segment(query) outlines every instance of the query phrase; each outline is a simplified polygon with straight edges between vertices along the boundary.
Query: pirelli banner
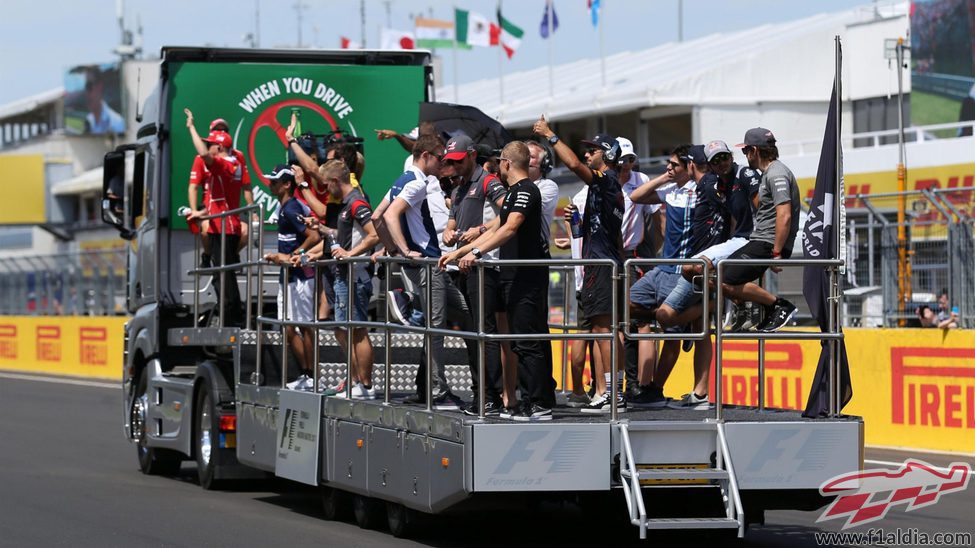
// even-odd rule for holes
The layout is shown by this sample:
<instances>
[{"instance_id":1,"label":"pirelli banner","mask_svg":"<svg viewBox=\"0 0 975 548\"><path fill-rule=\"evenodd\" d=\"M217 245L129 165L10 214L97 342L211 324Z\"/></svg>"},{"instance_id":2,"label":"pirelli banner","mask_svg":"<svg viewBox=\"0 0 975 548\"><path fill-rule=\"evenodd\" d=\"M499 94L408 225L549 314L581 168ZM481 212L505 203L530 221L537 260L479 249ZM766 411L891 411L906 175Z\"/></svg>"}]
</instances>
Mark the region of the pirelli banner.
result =
<instances>
[{"instance_id":1,"label":"pirelli banner","mask_svg":"<svg viewBox=\"0 0 975 548\"><path fill-rule=\"evenodd\" d=\"M906 329L847 329L845 334L855 396L843 412L864 417L866 445L975 453L975 330ZM766 403L768 407L799 410L804 407L820 353L819 343L815 341L768 341L766 345ZM758 406L757 341L726 341L724 345L723 378L723 401L732 404ZM692 352L682 354L664 390L667 396L677 398L693 389ZM556 378L561 375L561 350L557 342L552 348L559 364L555 369ZM692 416L703 412L687 411ZM714 383L714 370L712 366L712 387Z\"/></svg>"},{"instance_id":2,"label":"pirelli banner","mask_svg":"<svg viewBox=\"0 0 975 548\"><path fill-rule=\"evenodd\" d=\"M0 316L0 369L38 373L121 380L123 348L123 327L127 317L18 317Z\"/></svg>"}]
</instances>

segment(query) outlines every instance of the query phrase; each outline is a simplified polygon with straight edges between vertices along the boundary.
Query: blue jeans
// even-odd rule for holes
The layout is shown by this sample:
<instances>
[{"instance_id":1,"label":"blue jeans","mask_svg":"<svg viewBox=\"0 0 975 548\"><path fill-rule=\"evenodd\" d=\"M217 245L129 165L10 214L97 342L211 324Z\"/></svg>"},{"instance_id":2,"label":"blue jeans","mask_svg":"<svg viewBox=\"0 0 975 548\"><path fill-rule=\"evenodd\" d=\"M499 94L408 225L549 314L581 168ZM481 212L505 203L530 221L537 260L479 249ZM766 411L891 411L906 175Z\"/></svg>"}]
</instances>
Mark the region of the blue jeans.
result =
<instances>
[{"instance_id":1,"label":"blue jeans","mask_svg":"<svg viewBox=\"0 0 975 548\"><path fill-rule=\"evenodd\" d=\"M372 285L370 281L364 280L357 280L354 282L355 290L353 305L354 306L353 321L368 321L368 315L367 311L370 298L372 294ZM347 281L342 277L336 277L333 285L335 296L334 306L335 316L335 321L339 322L347 321L348 317L347 309L348 309L349 290Z\"/></svg>"}]
</instances>

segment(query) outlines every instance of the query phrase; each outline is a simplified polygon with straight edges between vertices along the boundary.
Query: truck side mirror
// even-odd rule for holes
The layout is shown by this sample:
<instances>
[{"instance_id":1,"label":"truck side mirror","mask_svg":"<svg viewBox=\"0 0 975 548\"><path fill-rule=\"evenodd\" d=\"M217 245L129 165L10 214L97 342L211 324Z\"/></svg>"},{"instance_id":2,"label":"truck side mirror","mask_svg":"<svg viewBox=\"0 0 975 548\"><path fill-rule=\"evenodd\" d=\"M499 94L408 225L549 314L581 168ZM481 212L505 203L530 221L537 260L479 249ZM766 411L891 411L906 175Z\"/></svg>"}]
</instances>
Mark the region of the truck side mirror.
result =
<instances>
[{"instance_id":1,"label":"truck side mirror","mask_svg":"<svg viewBox=\"0 0 975 548\"><path fill-rule=\"evenodd\" d=\"M102 221L116 228L124 239L131 239L134 235L126 221L126 212L125 201L127 185L125 183L125 169L126 153L122 151L113 151L105 154L103 166Z\"/></svg>"}]
</instances>

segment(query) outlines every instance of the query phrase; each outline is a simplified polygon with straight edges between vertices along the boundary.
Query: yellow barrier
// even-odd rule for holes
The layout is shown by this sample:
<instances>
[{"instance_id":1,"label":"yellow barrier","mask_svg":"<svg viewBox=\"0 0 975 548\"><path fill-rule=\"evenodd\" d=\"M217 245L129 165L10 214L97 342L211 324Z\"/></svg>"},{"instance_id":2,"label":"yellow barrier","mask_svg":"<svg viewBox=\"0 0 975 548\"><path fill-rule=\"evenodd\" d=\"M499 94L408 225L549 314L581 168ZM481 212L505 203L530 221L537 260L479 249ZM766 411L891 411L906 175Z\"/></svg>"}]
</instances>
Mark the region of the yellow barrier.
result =
<instances>
[{"instance_id":1,"label":"yellow barrier","mask_svg":"<svg viewBox=\"0 0 975 548\"><path fill-rule=\"evenodd\" d=\"M55 374L117 380L121 380L123 352L123 326L127 318L121 317L20 317L0 316L0 369L49 374Z\"/></svg>"},{"instance_id":2,"label":"yellow barrier","mask_svg":"<svg viewBox=\"0 0 975 548\"><path fill-rule=\"evenodd\" d=\"M843 412L864 417L867 445L975 453L975 331L923 329L850 329L845 331L855 397ZM127 318L118 317L0 317L0 369L120 380L123 363L123 325ZM807 397L820 352L818 341L771 341L766 344L766 402L769 407L801 410ZM723 380L724 401L731 404L758 405L757 342L728 340L725 345ZM668 396L678 397L692 388L692 353L682 353L665 389ZM560 342L553 343L553 355L557 363L561 360ZM559 380L561 365L552 368Z\"/></svg>"},{"instance_id":3,"label":"yellow barrier","mask_svg":"<svg viewBox=\"0 0 975 548\"><path fill-rule=\"evenodd\" d=\"M975 453L975 331L966 330L906 329L849 329L845 330L854 396L843 412L864 417L866 445L902 447L940 451ZM818 341L771 341L766 343L766 403L770 408L803 409L821 352ZM758 405L757 341L729 341L724 344L723 379L723 401L731 404ZM674 398L688 392L693 388L693 353L683 353L666 385L665 393ZM560 359L561 348L557 342L553 347L553 355ZM562 369L554 367L556 378L560 377Z\"/></svg>"}]
</instances>

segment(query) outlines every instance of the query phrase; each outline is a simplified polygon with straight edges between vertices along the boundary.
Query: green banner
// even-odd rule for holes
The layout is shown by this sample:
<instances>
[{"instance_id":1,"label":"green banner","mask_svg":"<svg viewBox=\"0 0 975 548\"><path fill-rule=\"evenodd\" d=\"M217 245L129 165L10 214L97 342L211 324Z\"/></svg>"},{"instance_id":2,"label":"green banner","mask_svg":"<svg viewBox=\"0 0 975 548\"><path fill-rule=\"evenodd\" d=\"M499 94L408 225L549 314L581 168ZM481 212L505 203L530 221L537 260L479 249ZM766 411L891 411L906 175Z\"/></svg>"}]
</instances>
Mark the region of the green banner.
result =
<instances>
[{"instance_id":1,"label":"green banner","mask_svg":"<svg viewBox=\"0 0 975 548\"><path fill-rule=\"evenodd\" d=\"M378 141L373 130L387 128L406 133L417 125L418 104L425 100L424 66L386 66L200 63L175 63L170 67L171 81L169 100L171 139L171 216L173 228L186 228L185 220L177 215L178 208L187 204L189 174L196 153L185 125L184 107L193 111L197 132L206 137L211 119L222 118L228 122L235 148L243 152L252 182L255 202L262 204L266 219L278 206L278 201L269 191L263 175L287 159L285 133L293 108L300 108L302 131L323 134L336 130L364 138L365 169L362 183L375 206L401 171L407 154L395 140Z\"/></svg>"}]
</instances>

